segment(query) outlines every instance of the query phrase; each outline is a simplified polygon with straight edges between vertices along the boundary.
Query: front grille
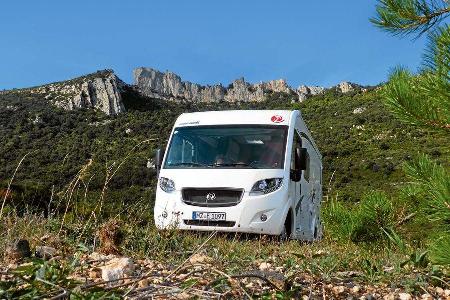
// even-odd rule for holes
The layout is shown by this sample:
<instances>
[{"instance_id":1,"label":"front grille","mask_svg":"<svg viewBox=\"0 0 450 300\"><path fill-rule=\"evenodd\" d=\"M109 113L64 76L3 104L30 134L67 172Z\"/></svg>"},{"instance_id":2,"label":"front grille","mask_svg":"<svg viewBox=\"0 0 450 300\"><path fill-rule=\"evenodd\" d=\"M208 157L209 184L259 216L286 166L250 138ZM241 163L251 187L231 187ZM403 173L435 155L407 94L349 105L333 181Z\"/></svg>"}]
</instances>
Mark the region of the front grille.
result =
<instances>
[{"instance_id":1,"label":"front grille","mask_svg":"<svg viewBox=\"0 0 450 300\"><path fill-rule=\"evenodd\" d=\"M189 205L195 206L206 207L226 207L233 206L237 205L240 201L243 193L243 189L235 189L205 188L186 188L182 190L183 202Z\"/></svg>"},{"instance_id":2,"label":"front grille","mask_svg":"<svg viewBox=\"0 0 450 300\"><path fill-rule=\"evenodd\" d=\"M187 225L200 226L207 226L226 227L234 227L235 223L234 221L217 221L199 220L184 220L184 223Z\"/></svg>"}]
</instances>

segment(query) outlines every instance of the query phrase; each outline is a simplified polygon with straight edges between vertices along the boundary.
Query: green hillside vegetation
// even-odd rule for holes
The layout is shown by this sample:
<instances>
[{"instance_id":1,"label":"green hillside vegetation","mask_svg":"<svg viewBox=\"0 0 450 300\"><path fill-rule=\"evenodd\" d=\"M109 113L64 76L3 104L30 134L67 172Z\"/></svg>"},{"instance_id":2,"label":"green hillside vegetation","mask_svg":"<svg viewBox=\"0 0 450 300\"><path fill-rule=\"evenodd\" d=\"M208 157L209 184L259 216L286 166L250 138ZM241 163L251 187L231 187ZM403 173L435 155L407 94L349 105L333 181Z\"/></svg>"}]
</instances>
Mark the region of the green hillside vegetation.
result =
<instances>
[{"instance_id":1,"label":"green hillside vegetation","mask_svg":"<svg viewBox=\"0 0 450 300\"><path fill-rule=\"evenodd\" d=\"M251 261L272 260L274 264L283 265L287 272L305 272L330 279L335 272L354 270L362 273L359 280L373 282L394 280L398 285L419 291L423 285L442 285L443 271L416 258L421 255L426 239L433 235L433 228L424 228L423 216L417 212L418 206L411 197L402 196L408 179L404 170L404 164L417 157L419 152L427 154L445 167L449 166L450 150L445 133L428 131L400 123L383 106L378 88L344 94L331 90L300 103L293 103L294 95L279 93L268 94L266 101L258 103L173 103L142 97L130 87L125 87L122 96L128 112L110 117L92 110L66 111L52 106L45 100L27 90L21 90L0 94L0 199L3 200L9 182L20 160L27 155L18 169L11 186L11 195L7 198L0 226L0 249L4 249L13 238L19 236L36 241L40 235L48 234L58 236L59 245L73 250L80 246L92 250L98 227L111 219L119 220L125 237L121 244L121 251L128 255L140 257L152 256L177 265L186 255L172 255L181 251L194 248L206 239L206 235L169 232L157 232L153 224L152 212L156 184L155 171L146 165L158 147L164 148L176 117L183 112L234 109L300 109L323 156L324 174L324 202L322 214L325 221L325 240L310 247L294 241L280 245L269 240L240 240L218 237L207 250L227 272L246 269ZM415 268L420 269L413 278L409 274ZM393 267L395 271L386 273L385 266ZM317 251L324 251L329 254L314 256ZM31 220L35 226L26 225Z\"/></svg>"},{"instance_id":2,"label":"green hillside vegetation","mask_svg":"<svg viewBox=\"0 0 450 300\"><path fill-rule=\"evenodd\" d=\"M53 185L57 190L65 186L88 160L92 160L89 170L91 192L102 188L106 164L117 163L140 142L151 139L134 150L123 169L118 172L110 184L110 190L126 192L131 186L136 189L153 188L154 171L146 168L147 160L152 158L155 148L164 147L176 117L183 112L231 109L300 109L323 155L324 171L324 195L329 189L343 201L358 202L367 191L381 189L391 192L405 181L402 164L416 155L420 151L428 154L445 164L450 150L446 146L445 135L426 131L405 125L394 119L383 106L376 90L343 94L331 91L311 98L302 103L292 103L293 95L279 94L269 95L266 102L233 104L229 103L170 103L141 97L130 89L124 93L124 99L128 112L115 117L109 117L91 110L66 111L52 107L43 99L35 99L33 94L23 93L0 95L0 132L3 142L0 146L0 178L4 187L22 156L32 151L24 161L14 181L18 190L37 191L35 201L47 201L46 197L39 199L40 193L50 192ZM16 193L16 201L30 203L30 194L23 199ZM362 113L354 113L354 109L360 109Z\"/></svg>"}]
</instances>

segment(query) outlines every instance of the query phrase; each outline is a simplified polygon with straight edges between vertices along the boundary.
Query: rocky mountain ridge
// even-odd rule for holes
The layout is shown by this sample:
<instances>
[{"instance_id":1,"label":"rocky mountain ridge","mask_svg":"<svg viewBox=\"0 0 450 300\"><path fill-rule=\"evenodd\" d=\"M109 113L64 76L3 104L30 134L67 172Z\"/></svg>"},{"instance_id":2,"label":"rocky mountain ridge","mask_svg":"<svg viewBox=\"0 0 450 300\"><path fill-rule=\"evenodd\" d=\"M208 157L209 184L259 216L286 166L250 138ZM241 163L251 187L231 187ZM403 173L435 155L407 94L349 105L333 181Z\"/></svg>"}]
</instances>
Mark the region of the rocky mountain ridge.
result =
<instances>
[{"instance_id":1,"label":"rocky mountain ridge","mask_svg":"<svg viewBox=\"0 0 450 300\"><path fill-rule=\"evenodd\" d=\"M183 81L179 75L169 71L163 72L151 68L141 67L133 70L134 83L142 94L150 97L173 101L219 102L221 101L234 102L250 102L255 101L259 102L264 100L267 93L276 92L280 92L294 94L300 102L311 96L321 93L328 89L323 87L302 85L296 89L290 87L284 79L279 79L253 84L246 82L244 78L239 78L234 81L227 87L220 85L205 86L187 81ZM342 82L339 84L330 88L345 93L355 90L364 90L366 89L354 83L346 82Z\"/></svg>"},{"instance_id":2,"label":"rocky mountain ridge","mask_svg":"<svg viewBox=\"0 0 450 300\"><path fill-rule=\"evenodd\" d=\"M131 88L146 97L168 101L195 102L262 102L268 94L276 92L292 94L300 102L311 96L322 93L328 89L323 87L302 85L295 89L289 86L284 79L274 80L252 84L241 78L235 80L226 87L220 84L206 86L182 80L180 76L170 71L163 72L150 68L140 67L133 70L134 84L130 85L119 79L112 70L106 70L100 71L73 79L30 88L1 91L0 95L8 93L29 93L40 96L54 105L67 110L71 110L79 108L93 108L101 111L108 115L116 115L126 111L122 96L123 88ZM330 88L342 93L346 93L356 90L367 90L356 84L343 82Z\"/></svg>"}]
</instances>

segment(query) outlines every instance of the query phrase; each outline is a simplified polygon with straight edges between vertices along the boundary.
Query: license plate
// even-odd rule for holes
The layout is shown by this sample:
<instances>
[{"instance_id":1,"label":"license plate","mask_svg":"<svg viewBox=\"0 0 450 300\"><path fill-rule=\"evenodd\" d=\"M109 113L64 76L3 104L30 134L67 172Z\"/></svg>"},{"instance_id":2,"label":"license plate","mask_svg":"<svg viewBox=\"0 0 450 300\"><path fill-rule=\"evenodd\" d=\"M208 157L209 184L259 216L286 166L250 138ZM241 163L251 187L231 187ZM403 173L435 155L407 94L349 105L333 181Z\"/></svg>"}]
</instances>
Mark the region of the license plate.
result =
<instances>
[{"instance_id":1,"label":"license plate","mask_svg":"<svg viewBox=\"0 0 450 300\"><path fill-rule=\"evenodd\" d=\"M195 220L201 220L220 221L225 221L226 219L226 213L222 212L205 212L193 211L192 214L192 219Z\"/></svg>"}]
</instances>

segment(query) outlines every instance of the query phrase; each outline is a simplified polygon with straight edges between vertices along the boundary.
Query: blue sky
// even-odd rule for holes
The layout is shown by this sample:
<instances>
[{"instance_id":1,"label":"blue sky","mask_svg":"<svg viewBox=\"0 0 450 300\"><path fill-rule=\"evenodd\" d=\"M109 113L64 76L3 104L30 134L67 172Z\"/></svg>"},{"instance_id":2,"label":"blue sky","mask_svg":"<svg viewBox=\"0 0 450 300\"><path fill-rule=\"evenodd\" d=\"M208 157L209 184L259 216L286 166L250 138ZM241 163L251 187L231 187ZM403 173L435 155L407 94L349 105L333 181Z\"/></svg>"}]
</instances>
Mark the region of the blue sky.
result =
<instances>
[{"instance_id":1,"label":"blue sky","mask_svg":"<svg viewBox=\"0 0 450 300\"><path fill-rule=\"evenodd\" d=\"M376 84L385 80L390 69L399 64L415 70L419 67L425 41L424 37L412 42L411 37L403 38L393 37L375 28L367 19L374 15L376 1L367 0L327 1L286 0L282 1L251 0L203 1L149 1L32 1L8 0L0 3L0 89L20 88L68 79L101 69L112 68L125 82L132 83L132 68L144 66L173 71L185 80L206 84L222 83L226 85L235 79L244 76L251 83L284 77L294 88L301 84L330 86L342 81L349 81L365 84Z\"/></svg>"}]
</instances>

